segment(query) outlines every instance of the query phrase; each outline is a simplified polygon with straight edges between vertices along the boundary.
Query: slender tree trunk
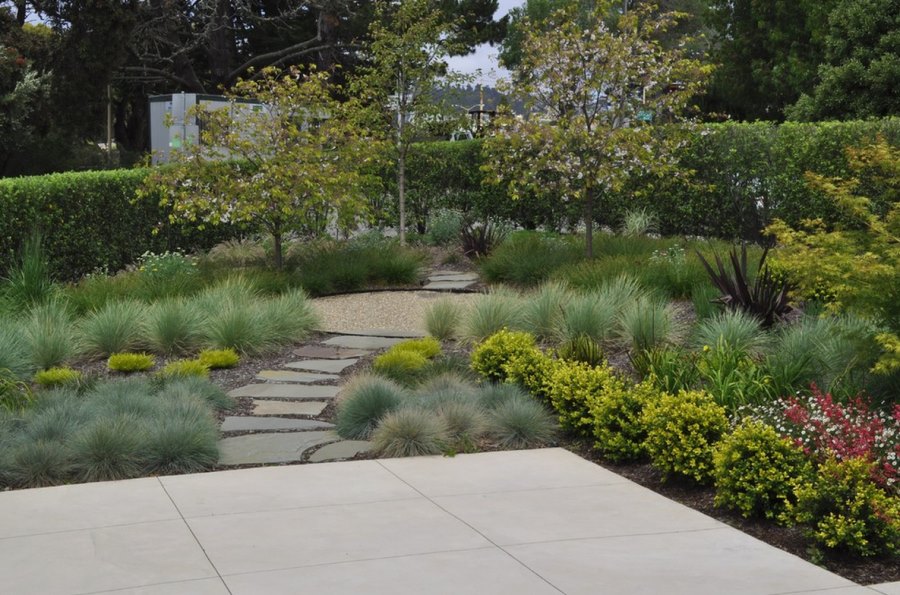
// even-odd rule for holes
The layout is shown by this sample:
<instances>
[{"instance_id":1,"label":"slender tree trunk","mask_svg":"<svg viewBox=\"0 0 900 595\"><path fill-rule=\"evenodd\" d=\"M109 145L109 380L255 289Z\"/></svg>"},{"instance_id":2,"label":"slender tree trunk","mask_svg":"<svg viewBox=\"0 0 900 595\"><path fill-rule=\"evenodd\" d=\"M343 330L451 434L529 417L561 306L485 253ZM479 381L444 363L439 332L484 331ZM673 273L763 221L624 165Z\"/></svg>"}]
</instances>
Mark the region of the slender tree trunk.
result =
<instances>
[{"instance_id":1,"label":"slender tree trunk","mask_svg":"<svg viewBox=\"0 0 900 595\"><path fill-rule=\"evenodd\" d=\"M401 246L406 244L406 223L405 200L405 184L406 180L405 169L405 151L401 146L398 157L398 188L399 210L399 234Z\"/></svg>"},{"instance_id":2,"label":"slender tree trunk","mask_svg":"<svg viewBox=\"0 0 900 595\"><path fill-rule=\"evenodd\" d=\"M583 215L585 226L585 254L588 259L593 259L593 209L594 191L592 187L588 186L585 191L583 211Z\"/></svg>"},{"instance_id":3,"label":"slender tree trunk","mask_svg":"<svg viewBox=\"0 0 900 595\"><path fill-rule=\"evenodd\" d=\"M282 231L280 223L272 226L274 260L275 268L280 271L283 267L282 242Z\"/></svg>"}]
</instances>

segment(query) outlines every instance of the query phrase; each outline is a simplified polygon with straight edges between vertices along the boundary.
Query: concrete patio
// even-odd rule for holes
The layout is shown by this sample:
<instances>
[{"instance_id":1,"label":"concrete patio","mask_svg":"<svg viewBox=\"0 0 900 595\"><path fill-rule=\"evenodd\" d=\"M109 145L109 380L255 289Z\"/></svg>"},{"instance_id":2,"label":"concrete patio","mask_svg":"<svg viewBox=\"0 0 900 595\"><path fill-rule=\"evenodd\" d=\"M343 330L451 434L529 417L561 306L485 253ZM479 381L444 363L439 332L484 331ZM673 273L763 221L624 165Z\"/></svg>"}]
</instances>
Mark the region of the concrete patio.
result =
<instances>
[{"instance_id":1,"label":"concrete patio","mask_svg":"<svg viewBox=\"0 0 900 595\"><path fill-rule=\"evenodd\" d=\"M467 455L271 467L0 493L0 566L4 594L66 594L111 592L149 595L176 594L505 594L752 594L815 593L834 595L900 595L900 583L863 588L652 492L560 448Z\"/></svg>"}]
</instances>

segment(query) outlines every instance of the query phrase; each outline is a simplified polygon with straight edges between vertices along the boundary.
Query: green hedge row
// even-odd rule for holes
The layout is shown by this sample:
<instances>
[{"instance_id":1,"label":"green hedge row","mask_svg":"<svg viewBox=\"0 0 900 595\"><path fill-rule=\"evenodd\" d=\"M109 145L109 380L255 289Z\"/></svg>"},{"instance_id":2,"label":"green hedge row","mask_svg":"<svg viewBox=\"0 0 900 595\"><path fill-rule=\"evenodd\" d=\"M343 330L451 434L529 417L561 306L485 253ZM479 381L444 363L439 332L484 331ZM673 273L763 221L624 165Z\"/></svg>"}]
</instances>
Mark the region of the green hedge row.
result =
<instances>
[{"instance_id":1,"label":"green hedge row","mask_svg":"<svg viewBox=\"0 0 900 595\"><path fill-rule=\"evenodd\" d=\"M805 124L739 123L707 125L694 130L678 156L684 168L696 172L690 179L635 176L620 194L602 196L596 222L616 227L627 210L644 206L657 214L663 234L759 239L761 230L776 216L793 223L811 215L833 220L841 216L827 199L806 187L804 172L811 171L833 176L847 175L844 147L865 143L881 133L893 144L900 144L900 118L873 121ZM61 278L74 278L103 265L114 271L133 262L144 252L178 248L189 250L206 248L238 232L232 228L214 228L201 232L186 226L170 226L167 214L152 200L135 202L135 192L147 173L144 169L59 174L0 180L0 275L7 271L19 246L31 230L42 230L55 273ZM460 209L476 219L503 217L530 229L542 224L555 228L579 220L578 206L528 195L519 201L509 201L503 188L483 185L481 141L423 143L414 147L408 160L410 224L424 231L430 212L439 207ZM381 194L372 199L379 220L389 222L395 218L395 202ZM383 173L385 191L391 193L395 181L392 170Z\"/></svg>"},{"instance_id":2,"label":"green hedge row","mask_svg":"<svg viewBox=\"0 0 900 595\"><path fill-rule=\"evenodd\" d=\"M187 250L209 247L236 232L229 228L217 228L201 231L186 226L173 226L168 223L168 215L155 200L137 201L134 195L148 173L146 169L76 172L0 180L0 276L4 275L14 263L22 242L30 234L38 230L42 234L53 272L58 279L75 279L100 267L115 271L132 263L147 250L158 252L179 248Z\"/></svg>"}]
</instances>

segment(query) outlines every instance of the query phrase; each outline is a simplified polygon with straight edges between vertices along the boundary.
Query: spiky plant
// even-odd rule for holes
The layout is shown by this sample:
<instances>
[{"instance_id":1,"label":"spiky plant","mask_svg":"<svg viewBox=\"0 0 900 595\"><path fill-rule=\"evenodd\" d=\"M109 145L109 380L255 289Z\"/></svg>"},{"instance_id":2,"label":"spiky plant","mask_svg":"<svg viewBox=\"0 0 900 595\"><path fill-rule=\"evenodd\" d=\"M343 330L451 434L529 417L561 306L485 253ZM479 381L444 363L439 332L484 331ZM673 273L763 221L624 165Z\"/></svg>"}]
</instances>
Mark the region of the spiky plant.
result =
<instances>
[{"instance_id":1,"label":"spiky plant","mask_svg":"<svg viewBox=\"0 0 900 595\"><path fill-rule=\"evenodd\" d=\"M131 416L119 416L115 417L102 417L80 430L72 439L73 472L78 480L86 482L125 479L139 476L142 470L141 459L144 443L138 418Z\"/></svg>"},{"instance_id":2,"label":"spiky plant","mask_svg":"<svg viewBox=\"0 0 900 595\"><path fill-rule=\"evenodd\" d=\"M146 306L140 302L129 300L123 300L109 303L100 309L91 313L80 322L79 331L85 354L92 357L107 357L111 354L132 351L140 347L143 334L143 326Z\"/></svg>"},{"instance_id":3,"label":"spiky plant","mask_svg":"<svg viewBox=\"0 0 900 595\"><path fill-rule=\"evenodd\" d=\"M564 313L559 339L563 341L569 341L581 336L585 336L596 342L601 343L607 341L612 335L615 329L616 319L619 312L619 304L610 295L599 292L594 292L586 294L574 296L570 301Z\"/></svg>"},{"instance_id":4,"label":"spiky plant","mask_svg":"<svg viewBox=\"0 0 900 595\"><path fill-rule=\"evenodd\" d=\"M631 354L637 354L654 349L668 343L674 342L680 334L680 327L676 322L672 306L665 302L650 298L640 298L624 308L619 317L619 337L622 344L631 350Z\"/></svg>"},{"instance_id":5,"label":"spiky plant","mask_svg":"<svg viewBox=\"0 0 900 595\"><path fill-rule=\"evenodd\" d=\"M187 300L177 298L160 301L154 304L148 309L144 328L145 336L145 342L152 351L162 354L184 354L195 350L200 344L202 340L202 332L205 316L198 308L192 306Z\"/></svg>"},{"instance_id":6,"label":"spiky plant","mask_svg":"<svg viewBox=\"0 0 900 595\"><path fill-rule=\"evenodd\" d=\"M498 290L483 296L473 302L463 322L463 338L470 342L480 341L492 335L503 328L517 329L522 327L521 308L521 299L514 292Z\"/></svg>"},{"instance_id":7,"label":"spiky plant","mask_svg":"<svg viewBox=\"0 0 900 595\"><path fill-rule=\"evenodd\" d=\"M550 412L534 399L509 399L492 410L489 415L489 433L501 448L533 448L550 444L554 440L558 427L556 420Z\"/></svg>"},{"instance_id":8,"label":"spiky plant","mask_svg":"<svg viewBox=\"0 0 900 595\"><path fill-rule=\"evenodd\" d=\"M386 414L372 434L375 452L386 457L399 457L432 455L441 454L448 444L447 428L442 418L430 412L420 409L414 408L394 411Z\"/></svg>"},{"instance_id":9,"label":"spiky plant","mask_svg":"<svg viewBox=\"0 0 900 595\"><path fill-rule=\"evenodd\" d=\"M537 291L527 297L524 318L524 325L527 330L540 340L546 340L556 337L563 322L563 314L567 308L571 295L566 283L555 281L545 283L539 287Z\"/></svg>"},{"instance_id":10,"label":"spiky plant","mask_svg":"<svg viewBox=\"0 0 900 595\"><path fill-rule=\"evenodd\" d=\"M371 375L361 375L353 379L343 391L337 409L335 424L337 433L343 438L364 440L369 438L383 416L401 407L407 396L405 390L394 382L387 379Z\"/></svg>"},{"instance_id":11,"label":"spiky plant","mask_svg":"<svg viewBox=\"0 0 900 595\"><path fill-rule=\"evenodd\" d=\"M726 346L730 349L748 355L759 355L764 351L769 343L769 337L762 328L758 319L751 315L739 310L726 311L701 321L694 329L694 342L699 347L714 347L718 345Z\"/></svg>"},{"instance_id":12,"label":"spiky plant","mask_svg":"<svg viewBox=\"0 0 900 595\"><path fill-rule=\"evenodd\" d=\"M80 347L71 316L64 302L56 297L52 297L43 304L36 306L29 311L23 324L23 330L29 353L29 358L33 366L39 369L45 369L62 365L76 356L79 351Z\"/></svg>"},{"instance_id":13,"label":"spiky plant","mask_svg":"<svg viewBox=\"0 0 900 595\"><path fill-rule=\"evenodd\" d=\"M459 304L449 299L445 298L437 301L428 308L425 313L425 328L429 335L439 340L444 341L454 339L457 335L459 331L460 322L463 316L464 308Z\"/></svg>"}]
</instances>

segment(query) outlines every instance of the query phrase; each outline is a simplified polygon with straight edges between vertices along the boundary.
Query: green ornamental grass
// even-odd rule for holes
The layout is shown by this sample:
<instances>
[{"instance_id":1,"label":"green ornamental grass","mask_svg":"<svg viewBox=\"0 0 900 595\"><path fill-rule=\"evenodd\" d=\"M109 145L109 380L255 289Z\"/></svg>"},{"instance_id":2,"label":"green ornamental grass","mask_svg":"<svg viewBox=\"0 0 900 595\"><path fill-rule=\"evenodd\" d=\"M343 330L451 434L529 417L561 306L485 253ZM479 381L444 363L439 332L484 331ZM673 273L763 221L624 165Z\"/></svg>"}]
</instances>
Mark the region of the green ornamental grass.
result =
<instances>
[{"instance_id":1,"label":"green ornamental grass","mask_svg":"<svg viewBox=\"0 0 900 595\"><path fill-rule=\"evenodd\" d=\"M372 438L375 452L386 457L399 457L433 455L440 454L446 446L448 441L447 428L443 420L435 414L419 409L403 409L387 413L372 434Z\"/></svg>"},{"instance_id":2,"label":"green ornamental grass","mask_svg":"<svg viewBox=\"0 0 900 595\"><path fill-rule=\"evenodd\" d=\"M154 355L143 353L114 353L108 357L107 366L109 370L124 373L130 373L146 371L152 369L155 365L156 361Z\"/></svg>"},{"instance_id":3,"label":"green ornamental grass","mask_svg":"<svg viewBox=\"0 0 900 595\"><path fill-rule=\"evenodd\" d=\"M83 375L80 371L65 367L57 367L39 371L36 373L33 379L36 384L46 388L70 384L77 384L83 379Z\"/></svg>"},{"instance_id":4,"label":"green ornamental grass","mask_svg":"<svg viewBox=\"0 0 900 595\"><path fill-rule=\"evenodd\" d=\"M143 333L144 318L146 311L146 305L133 300L124 300L108 303L99 310L93 312L80 321L79 330L85 354L94 357L107 357L112 354L130 351L140 347Z\"/></svg>"},{"instance_id":5,"label":"green ornamental grass","mask_svg":"<svg viewBox=\"0 0 900 595\"><path fill-rule=\"evenodd\" d=\"M464 309L461 305L446 298L434 302L426 311L425 316L425 327L429 335L439 340L444 341L450 340L456 337L459 331L460 322L463 316Z\"/></svg>"},{"instance_id":6,"label":"green ornamental grass","mask_svg":"<svg viewBox=\"0 0 900 595\"><path fill-rule=\"evenodd\" d=\"M488 432L492 438L500 447L518 449L545 446L552 443L555 438L558 427L556 421L550 412L534 399L511 398L496 406L489 414L489 428Z\"/></svg>"},{"instance_id":7,"label":"green ornamental grass","mask_svg":"<svg viewBox=\"0 0 900 595\"><path fill-rule=\"evenodd\" d=\"M237 365L240 361L240 357L236 351L232 349L222 349L218 350L212 349L207 349L201 351L198 355L197 359L206 366L211 369L218 369L231 368Z\"/></svg>"},{"instance_id":8,"label":"green ornamental grass","mask_svg":"<svg viewBox=\"0 0 900 595\"><path fill-rule=\"evenodd\" d=\"M160 378L179 378L190 377L207 378L209 375L209 367L204 363L197 359L184 359L170 362L165 365L159 372Z\"/></svg>"},{"instance_id":9,"label":"green ornamental grass","mask_svg":"<svg viewBox=\"0 0 900 595\"><path fill-rule=\"evenodd\" d=\"M364 440L369 439L373 431L383 416L401 407L407 396L403 388L391 380L371 375L361 375L353 379L345 388L338 404L335 423L335 431L344 439Z\"/></svg>"}]
</instances>

